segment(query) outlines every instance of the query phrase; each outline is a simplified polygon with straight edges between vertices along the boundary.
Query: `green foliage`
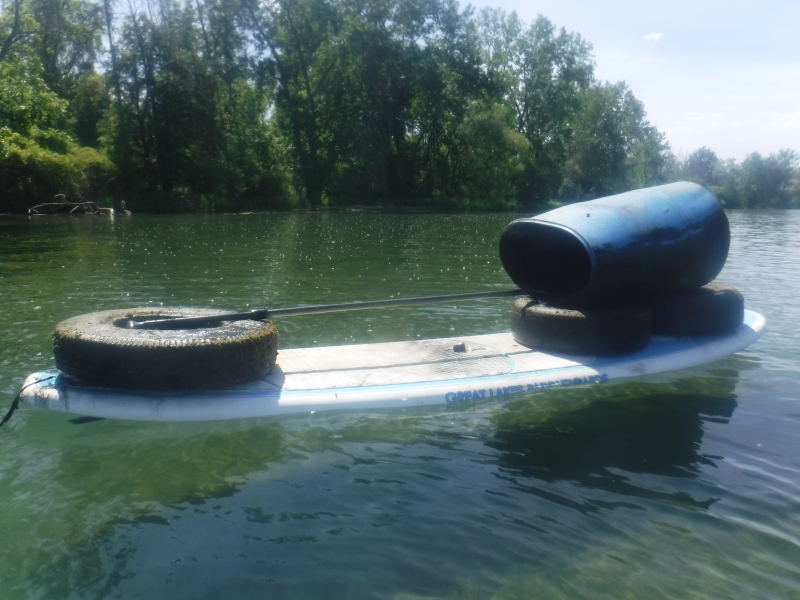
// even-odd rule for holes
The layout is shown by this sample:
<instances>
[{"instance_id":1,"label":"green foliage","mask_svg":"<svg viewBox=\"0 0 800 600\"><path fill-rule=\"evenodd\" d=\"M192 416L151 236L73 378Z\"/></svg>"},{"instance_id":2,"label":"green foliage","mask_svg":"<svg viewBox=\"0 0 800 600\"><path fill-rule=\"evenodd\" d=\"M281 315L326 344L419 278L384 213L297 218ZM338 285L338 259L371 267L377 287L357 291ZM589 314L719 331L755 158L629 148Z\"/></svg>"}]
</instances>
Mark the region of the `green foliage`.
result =
<instances>
[{"instance_id":1,"label":"green foliage","mask_svg":"<svg viewBox=\"0 0 800 600\"><path fill-rule=\"evenodd\" d=\"M374 0L358 3L317 0L287 0L279 3L248 6L249 26L260 47L259 73L274 92L277 123L291 142L298 185L311 205L320 204L324 196L331 201L399 201L445 194L449 183L447 153L470 99L481 96L479 61L470 47L468 13L459 13L453 1Z\"/></svg>"},{"instance_id":2,"label":"green foliage","mask_svg":"<svg viewBox=\"0 0 800 600\"><path fill-rule=\"evenodd\" d=\"M514 207L525 175L525 161L529 158L530 144L527 139L513 128L513 115L511 110L503 105L476 102L469 107L464 119L457 127L454 148L448 157L453 185L449 195L473 200L489 200L494 207Z\"/></svg>"},{"instance_id":3,"label":"green foliage","mask_svg":"<svg viewBox=\"0 0 800 600\"><path fill-rule=\"evenodd\" d=\"M634 97L623 82L614 85L606 84L592 86L581 94L582 107L578 114L572 139L569 146L569 156L565 164L561 196L568 199L588 199L661 183L664 179L663 170L666 162L668 147L660 133L646 121L643 104Z\"/></svg>"},{"instance_id":4,"label":"green foliage","mask_svg":"<svg viewBox=\"0 0 800 600\"><path fill-rule=\"evenodd\" d=\"M34 36L33 49L43 67L43 77L48 86L63 97L70 97L75 82L81 74L92 72L94 63L101 48L102 10L97 3L87 0L28 0L30 15L37 24Z\"/></svg>"},{"instance_id":5,"label":"green foliage","mask_svg":"<svg viewBox=\"0 0 800 600\"><path fill-rule=\"evenodd\" d=\"M40 130L34 126L29 133L29 137L23 136L6 128L0 128L0 197L7 199L2 210L24 210L36 204L51 201L56 194L62 194L70 200L83 200L96 199L90 192L97 192L114 170L114 165L105 157L94 149L79 146L64 132L53 130Z\"/></svg>"},{"instance_id":6,"label":"green foliage","mask_svg":"<svg viewBox=\"0 0 800 600\"><path fill-rule=\"evenodd\" d=\"M710 187L716 185L720 179L720 161L714 152L705 147L701 147L687 158L682 167L684 177L690 180L706 187Z\"/></svg>"},{"instance_id":7,"label":"green foliage","mask_svg":"<svg viewBox=\"0 0 800 600\"><path fill-rule=\"evenodd\" d=\"M783 150L764 158L758 153L751 154L742 162L737 179L737 190L739 194L739 204L743 207L750 208L754 207L775 208L796 208L800 206L800 158L796 152L788 150Z\"/></svg>"},{"instance_id":8,"label":"green foliage","mask_svg":"<svg viewBox=\"0 0 800 600\"><path fill-rule=\"evenodd\" d=\"M68 102L60 98L48 88L41 76L41 66L36 59L25 60L16 53L8 54L4 61L0 62L0 126L25 136L34 127L43 129L54 128L64 128L67 123Z\"/></svg>"},{"instance_id":9,"label":"green foliage","mask_svg":"<svg viewBox=\"0 0 800 600\"><path fill-rule=\"evenodd\" d=\"M530 141L530 152L526 165L526 175L520 198L526 205L537 206L557 197L564 177L563 168L569 157L574 131L574 123L580 116L582 105L582 94L593 81L593 65L590 46L578 35L556 30L550 21L540 16L527 30L514 13L508 14L496 9L482 11L479 20L480 42L484 61L495 91L503 101L514 112L516 129Z\"/></svg>"},{"instance_id":10,"label":"green foliage","mask_svg":"<svg viewBox=\"0 0 800 600\"><path fill-rule=\"evenodd\" d=\"M113 164L104 156L93 149L79 146L64 128L67 123L68 103L55 95L44 83L38 61L34 57L24 61L17 53L11 53L0 64L0 196L3 200L0 210L24 210L38 203L49 201L57 194L63 194L70 199L88 199L114 170Z\"/></svg>"},{"instance_id":11,"label":"green foliage","mask_svg":"<svg viewBox=\"0 0 800 600\"><path fill-rule=\"evenodd\" d=\"M460 10L456 0L166 0L143 4L93 0L8 0L0 17L0 173L4 209L24 209L57 193L90 198L115 174L106 191L136 210L235 210L329 204L423 205L460 209L541 208L686 178L708 186L729 207L800 207L798 155L788 150L765 157L753 153L744 162L722 161L704 147L682 161L672 156L662 134L647 121L644 106L623 83L596 82L591 47L579 34L560 30L541 15L530 26L500 9Z\"/></svg>"},{"instance_id":12,"label":"green foliage","mask_svg":"<svg viewBox=\"0 0 800 600\"><path fill-rule=\"evenodd\" d=\"M69 116L74 130L75 136L81 145L97 148L100 144L100 136L99 125L105 113L110 107L111 103L106 89L107 83L104 76L90 71L75 81L72 97L69 107Z\"/></svg>"},{"instance_id":13,"label":"green foliage","mask_svg":"<svg viewBox=\"0 0 800 600\"><path fill-rule=\"evenodd\" d=\"M235 57L245 44L235 31L223 6L207 5L201 27L197 26L198 14L192 6L166 0L162 4L162 15L159 21L144 13L129 15L123 23L116 45L116 59L122 102L108 113L104 129L116 163L121 167L120 187L134 209L171 210L217 206L228 209L268 207L290 202L280 141L267 119L268 101L266 94L247 80L247 73Z\"/></svg>"}]
</instances>

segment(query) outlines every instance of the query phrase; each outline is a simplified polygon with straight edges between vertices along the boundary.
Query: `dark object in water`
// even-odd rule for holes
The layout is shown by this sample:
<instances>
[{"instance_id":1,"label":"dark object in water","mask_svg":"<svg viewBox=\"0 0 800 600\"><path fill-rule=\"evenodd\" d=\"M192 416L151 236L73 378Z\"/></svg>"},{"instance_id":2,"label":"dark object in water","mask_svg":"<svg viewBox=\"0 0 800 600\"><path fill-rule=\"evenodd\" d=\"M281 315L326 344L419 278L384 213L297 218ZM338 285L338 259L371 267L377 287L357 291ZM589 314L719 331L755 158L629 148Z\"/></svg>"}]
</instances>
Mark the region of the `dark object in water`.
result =
<instances>
[{"instance_id":1,"label":"dark object in water","mask_svg":"<svg viewBox=\"0 0 800 600\"><path fill-rule=\"evenodd\" d=\"M112 208L99 208L95 202L54 202L52 203L46 203L35 206L28 210L28 215L47 215L52 214L75 215L85 215L83 214L111 216L115 213Z\"/></svg>"},{"instance_id":2,"label":"dark object in water","mask_svg":"<svg viewBox=\"0 0 800 600\"><path fill-rule=\"evenodd\" d=\"M729 250L730 232L727 218L719 202L708 190L696 184L680 182L565 206L535 217L515 220L506 227L500 238L500 256L504 267L514 283L537 298L563 300L585 304L600 303L628 297L645 297L705 285L716 277L724 265Z\"/></svg>"}]
</instances>

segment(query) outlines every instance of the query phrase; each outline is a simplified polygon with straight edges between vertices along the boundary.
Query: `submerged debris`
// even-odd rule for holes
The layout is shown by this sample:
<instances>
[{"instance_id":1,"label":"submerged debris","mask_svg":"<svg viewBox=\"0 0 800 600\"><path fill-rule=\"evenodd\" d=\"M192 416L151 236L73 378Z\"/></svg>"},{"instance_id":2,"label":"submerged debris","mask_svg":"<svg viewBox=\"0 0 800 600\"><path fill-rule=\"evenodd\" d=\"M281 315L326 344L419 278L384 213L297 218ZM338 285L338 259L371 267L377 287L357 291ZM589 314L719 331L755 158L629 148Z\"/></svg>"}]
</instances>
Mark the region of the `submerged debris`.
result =
<instances>
[{"instance_id":1,"label":"submerged debris","mask_svg":"<svg viewBox=\"0 0 800 600\"><path fill-rule=\"evenodd\" d=\"M53 202L38 205L33 207L28 210L28 215L45 215L54 214L77 215L84 215L88 214L93 215L114 216L114 208L102 208L93 202Z\"/></svg>"}]
</instances>

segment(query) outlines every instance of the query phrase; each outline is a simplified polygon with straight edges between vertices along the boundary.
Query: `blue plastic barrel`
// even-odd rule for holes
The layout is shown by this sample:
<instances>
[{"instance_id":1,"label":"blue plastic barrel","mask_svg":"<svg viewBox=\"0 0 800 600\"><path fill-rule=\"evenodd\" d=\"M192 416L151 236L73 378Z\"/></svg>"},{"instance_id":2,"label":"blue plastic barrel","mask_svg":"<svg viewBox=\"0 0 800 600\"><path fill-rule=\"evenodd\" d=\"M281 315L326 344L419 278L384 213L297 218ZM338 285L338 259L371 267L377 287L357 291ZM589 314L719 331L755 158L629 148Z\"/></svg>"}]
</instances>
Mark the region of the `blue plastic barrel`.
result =
<instances>
[{"instance_id":1,"label":"blue plastic barrel","mask_svg":"<svg viewBox=\"0 0 800 600\"><path fill-rule=\"evenodd\" d=\"M729 224L722 207L712 193L698 184L680 182L568 205L534 217L515 220L506 227L500 238L500 256L503 265L513 282L536 298L591 303L629 297L641 297L705 285L718 275L726 261L730 242Z\"/></svg>"}]
</instances>

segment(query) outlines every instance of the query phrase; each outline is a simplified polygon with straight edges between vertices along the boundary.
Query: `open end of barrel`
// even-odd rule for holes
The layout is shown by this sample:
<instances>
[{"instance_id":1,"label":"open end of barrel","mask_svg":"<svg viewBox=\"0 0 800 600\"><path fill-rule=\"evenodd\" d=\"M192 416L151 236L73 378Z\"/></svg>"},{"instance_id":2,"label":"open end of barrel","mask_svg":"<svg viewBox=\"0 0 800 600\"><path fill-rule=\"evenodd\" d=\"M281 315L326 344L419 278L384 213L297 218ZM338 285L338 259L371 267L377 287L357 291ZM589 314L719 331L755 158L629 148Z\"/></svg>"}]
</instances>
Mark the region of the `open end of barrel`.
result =
<instances>
[{"instance_id":1,"label":"open end of barrel","mask_svg":"<svg viewBox=\"0 0 800 600\"><path fill-rule=\"evenodd\" d=\"M506 227L500 239L500 258L505 269L512 280L521 288L536 296L568 299L576 296L590 282L594 267L592 255L578 234L566 228L548 222L531 220L519 220L513 222Z\"/></svg>"}]
</instances>

